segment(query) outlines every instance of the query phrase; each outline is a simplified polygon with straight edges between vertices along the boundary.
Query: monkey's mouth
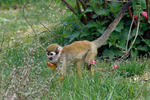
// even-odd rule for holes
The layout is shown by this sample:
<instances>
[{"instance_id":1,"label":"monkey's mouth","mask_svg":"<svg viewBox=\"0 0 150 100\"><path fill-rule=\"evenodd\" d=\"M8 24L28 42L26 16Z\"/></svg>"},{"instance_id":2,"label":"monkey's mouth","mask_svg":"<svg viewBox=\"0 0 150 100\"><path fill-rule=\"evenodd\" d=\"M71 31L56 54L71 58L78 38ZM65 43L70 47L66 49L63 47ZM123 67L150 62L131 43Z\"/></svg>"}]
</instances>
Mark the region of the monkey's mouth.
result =
<instances>
[{"instance_id":1,"label":"monkey's mouth","mask_svg":"<svg viewBox=\"0 0 150 100\"><path fill-rule=\"evenodd\" d=\"M51 61L54 59L51 57L48 59Z\"/></svg>"}]
</instances>

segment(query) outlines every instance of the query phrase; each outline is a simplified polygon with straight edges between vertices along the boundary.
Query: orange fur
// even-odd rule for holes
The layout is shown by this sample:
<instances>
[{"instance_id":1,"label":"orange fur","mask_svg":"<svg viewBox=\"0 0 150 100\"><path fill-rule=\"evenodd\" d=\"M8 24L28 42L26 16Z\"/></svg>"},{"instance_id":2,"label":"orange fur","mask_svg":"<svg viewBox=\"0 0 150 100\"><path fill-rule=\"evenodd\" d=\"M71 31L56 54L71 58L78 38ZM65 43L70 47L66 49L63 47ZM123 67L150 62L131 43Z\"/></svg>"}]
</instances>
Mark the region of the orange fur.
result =
<instances>
[{"instance_id":1,"label":"orange fur","mask_svg":"<svg viewBox=\"0 0 150 100\"><path fill-rule=\"evenodd\" d=\"M60 56L58 58L56 65L61 74L61 78L63 74L64 76L66 72L66 67L71 63L73 62L75 65L76 66L78 75L81 75L81 70L80 68L82 63L85 63L89 69L90 67L90 62L94 60L96 55L97 55L97 49L96 45L92 42L86 40L82 41L77 41L72 43L72 44L64 46L63 48L60 52ZM54 52L57 48L62 47L57 44L52 44L47 47L46 51L50 52ZM52 61L52 63L56 63L54 62ZM55 55L54 57L56 57Z\"/></svg>"},{"instance_id":2,"label":"orange fur","mask_svg":"<svg viewBox=\"0 0 150 100\"><path fill-rule=\"evenodd\" d=\"M86 64L87 64L87 68L90 69L90 64L94 59L97 54L97 48L101 46L108 38L117 25L120 21L123 15L127 9L132 3L131 0L129 2L124 5L122 10L120 11L118 15L114 20L108 27L102 36L91 42L86 40L82 41L77 41L72 43L72 44L62 47L57 44L52 44L48 46L46 50L48 57L51 61L52 63L56 64L61 75L60 79L64 79L62 77L64 74L65 76L66 68L71 62L74 62L76 66L77 70L77 73L81 73L80 67L83 62Z\"/></svg>"}]
</instances>

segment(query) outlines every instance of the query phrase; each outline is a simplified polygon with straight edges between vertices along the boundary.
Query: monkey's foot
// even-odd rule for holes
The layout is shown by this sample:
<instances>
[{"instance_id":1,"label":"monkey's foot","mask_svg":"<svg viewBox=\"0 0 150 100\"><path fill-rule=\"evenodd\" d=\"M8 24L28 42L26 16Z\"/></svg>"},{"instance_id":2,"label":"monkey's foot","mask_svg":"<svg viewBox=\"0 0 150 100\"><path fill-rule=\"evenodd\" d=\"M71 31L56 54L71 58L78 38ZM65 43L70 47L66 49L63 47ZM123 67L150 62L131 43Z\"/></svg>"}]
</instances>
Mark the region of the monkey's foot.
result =
<instances>
[{"instance_id":1,"label":"monkey's foot","mask_svg":"<svg viewBox=\"0 0 150 100\"><path fill-rule=\"evenodd\" d=\"M59 80L60 81L64 80L64 75L60 75Z\"/></svg>"},{"instance_id":2,"label":"monkey's foot","mask_svg":"<svg viewBox=\"0 0 150 100\"><path fill-rule=\"evenodd\" d=\"M82 72L80 71L78 71L77 74L79 77L82 77Z\"/></svg>"},{"instance_id":3,"label":"monkey's foot","mask_svg":"<svg viewBox=\"0 0 150 100\"><path fill-rule=\"evenodd\" d=\"M93 69L92 67L90 72L92 77L94 74L94 68Z\"/></svg>"}]
</instances>

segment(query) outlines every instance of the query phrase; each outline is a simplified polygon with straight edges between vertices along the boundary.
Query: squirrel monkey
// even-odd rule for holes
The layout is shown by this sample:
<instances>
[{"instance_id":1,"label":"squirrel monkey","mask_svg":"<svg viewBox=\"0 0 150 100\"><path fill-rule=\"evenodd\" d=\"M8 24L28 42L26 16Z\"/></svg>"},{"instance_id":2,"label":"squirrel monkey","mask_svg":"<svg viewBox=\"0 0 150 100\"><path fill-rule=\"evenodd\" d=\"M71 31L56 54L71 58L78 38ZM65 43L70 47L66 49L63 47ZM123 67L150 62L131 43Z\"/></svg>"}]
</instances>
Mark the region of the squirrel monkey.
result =
<instances>
[{"instance_id":1,"label":"squirrel monkey","mask_svg":"<svg viewBox=\"0 0 150 100\"><path fill-rule=\"evenodd\" d=\"M64 79L61 77L64 76L66 72L66 68L69 64L73 62L76 66L77 70L77 74L81 75L81 71L80 67L82 63L85 63L87 65L87 69L91 69L91 63L94 59L97 54L97 48L99 48L108 38L117 25L120 21L123 15L129 6L132 4L130 0L123 8L120 12L118 16L115 19L108 27L102 36L93 41L86 41L88 40L80 41L76 41L71 44L67 45L63 47L57 44L53 44L49 45L46 49L46 53L50 62L56 65L58 70L60 73L60 79Z\"/></svg>"}]
</instances>

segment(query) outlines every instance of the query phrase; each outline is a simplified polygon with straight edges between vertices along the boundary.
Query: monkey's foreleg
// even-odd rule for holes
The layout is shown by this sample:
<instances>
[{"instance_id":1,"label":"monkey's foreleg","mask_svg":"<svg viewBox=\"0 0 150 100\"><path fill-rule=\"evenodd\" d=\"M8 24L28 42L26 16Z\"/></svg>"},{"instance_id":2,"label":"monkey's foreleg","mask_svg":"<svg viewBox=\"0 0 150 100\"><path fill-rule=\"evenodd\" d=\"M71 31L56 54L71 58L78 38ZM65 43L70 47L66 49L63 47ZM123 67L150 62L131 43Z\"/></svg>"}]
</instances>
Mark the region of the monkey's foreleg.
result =
<instances>
[{"instance_id":1,"label":"monkey's foreleg","mask_svg":"<svg viewBox=\"0 0 150 100\"><path fill-rule=\"evenodd\" d=\"M58 66L59 73L60 71L60 75L59 79L60 81L64 80L64 78L66 74L66 61L65 57L63 58L62 58L58 64L59 68Z\"/></svg>"},{"instance_id":2,"label":"monkey's foreleg","mask_svg":"<svg viewBox=\"0 0 150 100\"><path fill-rule=\"evenodd\" d=\"M81 66L82 62L83 61L76 61L75 65L76 63L76 68L77 74L78 76L82 76Z\"/></svg>"},{"instance_id":3,"label":"monkey's foreleg","mask_svg":"<svg viewBox=\"0 0 150 100\"><path fill-rule=\"evenodd\" d=\"M89 71L92 76L94 75L94 67L93 69L92 64L88 65L87 63L87 67L86 67L88 71Z\"/></svg>"}]
</instances>

